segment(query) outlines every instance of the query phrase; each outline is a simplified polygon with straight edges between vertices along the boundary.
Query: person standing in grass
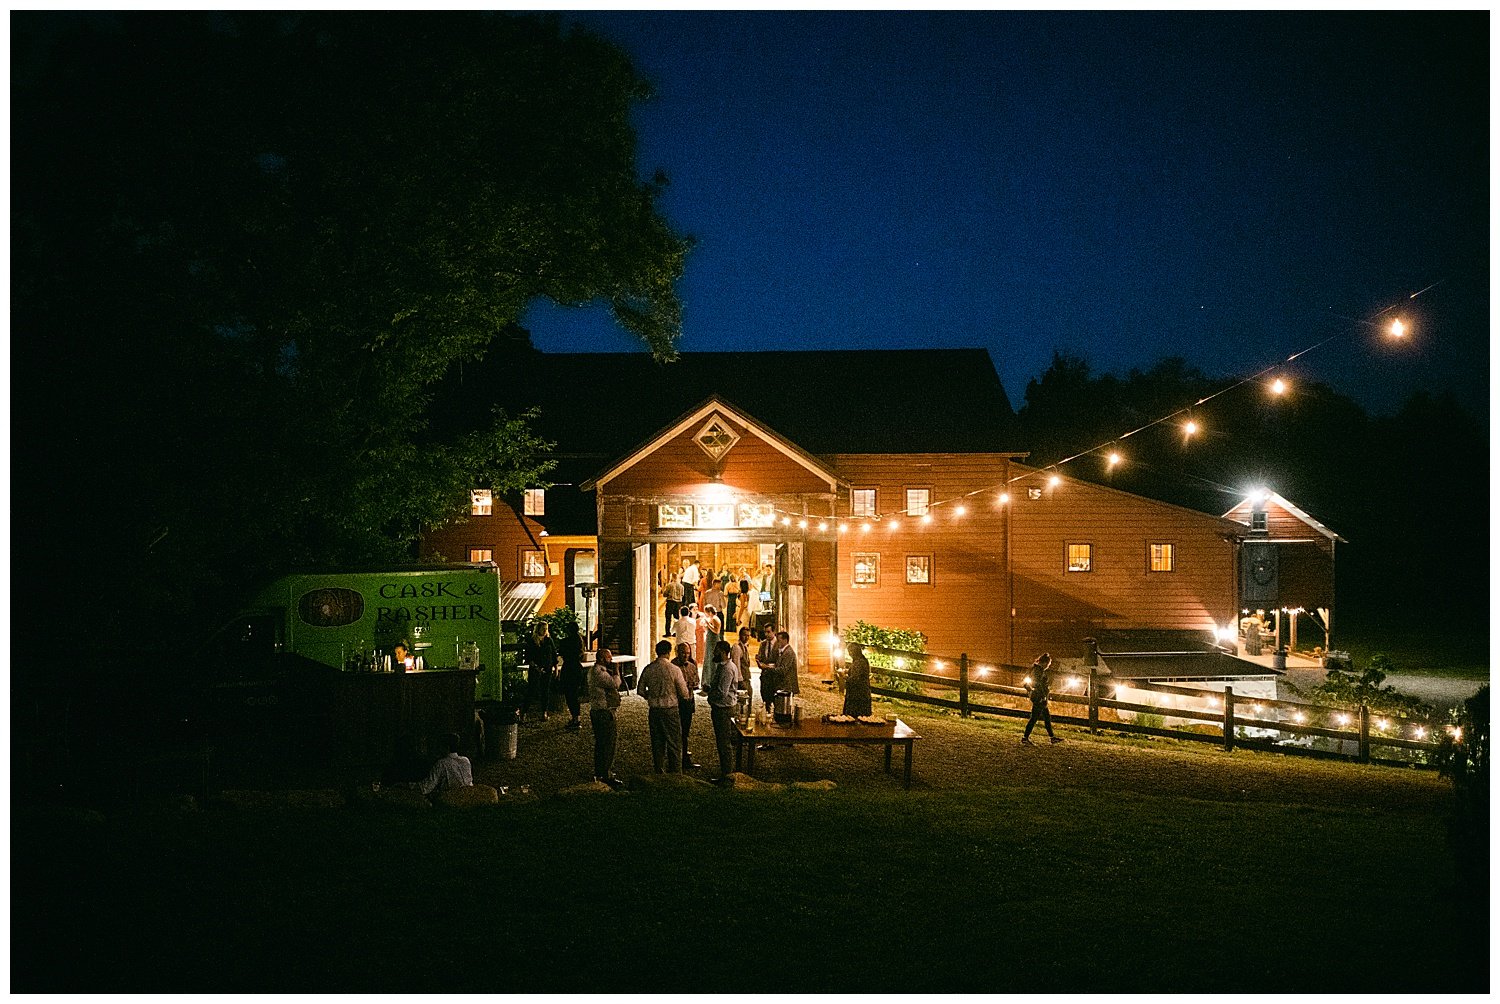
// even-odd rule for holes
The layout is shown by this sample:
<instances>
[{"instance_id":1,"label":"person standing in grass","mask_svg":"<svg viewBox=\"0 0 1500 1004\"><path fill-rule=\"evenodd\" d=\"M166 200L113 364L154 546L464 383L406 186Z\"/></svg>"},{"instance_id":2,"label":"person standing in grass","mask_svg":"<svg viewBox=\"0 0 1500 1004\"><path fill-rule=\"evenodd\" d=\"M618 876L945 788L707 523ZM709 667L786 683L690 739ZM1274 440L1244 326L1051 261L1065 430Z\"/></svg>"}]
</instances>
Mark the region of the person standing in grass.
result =
<instances>
[{"instance_id":1,"label":"person standing in grass","mask_svg":"<svg viewBox=\"0 0 1500 1004\"><path fill-rule=\"evenodd\" d=\"M689 690L689 697L679 703L679 713L681 721L682 751L682 765L685 770L698 766L693 760L690 752L689 737L695 706L695 695L700 683L699 668L686 645L678 645L673 663L680 669Z\"/></svg>"},{"instance_id":2,"label":"person standing in grass","mask_svg":"<svg viewBox=\"0 0 1500 1004\"><path fill-rule=\"evenodd\" d=\"M656 773L663 773L664 764L667 772L676 773L681 772L681 743L682 739L680 703L692 697L681 670L667 658L672 652L671 643L664 640L655 645L656 658L641 673L636 691L648 702L648 721L654 769Z\"/></svg>"},{"instance_id":3,"label":"person standing in grass","mask_svg":"<svg viewBox=\"0 0 1500 1004\"><path fill-rule=\"evenodd\" d=\"M1032 709L1023 733L1022 743L1031 745L1030 734L1039 720L1043 723L1052 744L1064 741L1054 734L1048 703L1050 691L1050 675L1051 659L1050 654L1043 652L1034 662L1027 680Z\"/></svg>"},{"instance_id":4,"label":"person standing in grass","mask_svg":"<svg viewBox=\"0 0 1500 1004\"><path fill-rule=\"evenodd\" d=\"M736 661L738 648L721 641L715 654L715 659L705 680L719 764L719 775L713 780L723 782L732 771L732 739L733 727L732 716L739 684L740 670Z\"/></svg>"},{"instance_id":5,"label":"person standing in grass","mask_svg":"<svg viewBox=\"0 0 1500 1004\"><path fill-rule=\"evenodd\" d=\"M870 666L862 644L852 641L848 646L850 657L850 667L846 681L842 714L856 717L872 715L872 707Z\"/></svg>"},{"instance_id":6,"label":"person standing in grass","mask_svg":"<svg viewBox=\"0 0 1500 1004\"><path fill-rule=\"evenodd\" d=\"M771 711L778 684L776 673L777 659L776 661L777 639L774 628L767 626L757 654L756 661L760 671L761 696L768 713Z\"/></svg>"},{"instance_id":7,"label":"person standing in grass","mask_svg":"<svg viewBox=\"0 0 1500 1004\"><path fill-rule=\"evenodd\" d=\"M620 693L621 675L613 660L612 651L606 648L598 651L595 664L589 672L590 718L594 741L594 779L617 789L623 785L615 776L612 769L617 746L617 713L621 703Z\"/></svg>"}]
</instances>

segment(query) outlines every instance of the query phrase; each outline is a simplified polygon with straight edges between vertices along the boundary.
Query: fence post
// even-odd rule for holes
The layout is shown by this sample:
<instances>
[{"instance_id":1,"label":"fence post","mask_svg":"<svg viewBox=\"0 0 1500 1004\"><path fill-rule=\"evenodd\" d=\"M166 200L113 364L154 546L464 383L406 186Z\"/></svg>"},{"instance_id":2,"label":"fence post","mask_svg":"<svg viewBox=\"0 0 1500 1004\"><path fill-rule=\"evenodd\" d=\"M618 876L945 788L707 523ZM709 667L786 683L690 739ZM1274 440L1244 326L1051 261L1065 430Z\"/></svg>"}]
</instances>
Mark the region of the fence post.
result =
<instances>
[{"instance_id":1,"label":"fence post","mask_svg":"<svg viewBox=\"0 0 1500 1004\"><path fill-rule=\"evenodd\" d=\"M1097 670L1097 664L1089 666L1089 722L1091 734L1098 735L1099 711L1099 696Z\"/></svg>"},{"instance_id":2,"label":"fence post","mask_svg":"<svg viewBox=\"0 0 1500 1004\"><path fill-rule=\"evenodd\" d=\"M1224 710L1223 733L1224 747L1226 751L1232 751L1234 744L1234 694L1231 687L1224 687Z\"/></svg>"},{"instance_id":3,"label":"fence post","mask_svg":"<svg viewBox=\"0 0 1500 1004\"><path fill-rule=\"evenodd\" d=\"M969 704L969 671L968 657L966 653L961 653L959 660L959 693L960 713L962 718L970 717Z\"/></svg>"},{"instance_id":4,"label":"fence post","mask_svg":"<svg viewBox=\"0 0 1500 1004\"><path fill-rule=\"evenodd\" d=\"M1370 759L1369 728L1369 711L1367 705L1361 704L1359 718L1358 762L1368 763Z\"/></svg>"}]
</instances>

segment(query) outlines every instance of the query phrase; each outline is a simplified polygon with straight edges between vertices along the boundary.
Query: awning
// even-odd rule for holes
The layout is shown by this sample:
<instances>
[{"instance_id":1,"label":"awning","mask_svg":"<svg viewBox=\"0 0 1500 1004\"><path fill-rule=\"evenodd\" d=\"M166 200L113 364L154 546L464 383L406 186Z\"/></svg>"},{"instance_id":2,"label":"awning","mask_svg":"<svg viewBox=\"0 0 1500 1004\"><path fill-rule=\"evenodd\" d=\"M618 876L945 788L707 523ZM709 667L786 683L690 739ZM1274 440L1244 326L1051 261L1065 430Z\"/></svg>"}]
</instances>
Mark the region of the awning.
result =
<instances>
[{"instance_id":1,"label":"awning","mask_svg":"<svg viewBox=\"0 0 1500 1004\"><path fill-rule=\"evenodd\" d=\"M547 589L546 582L525 581L521 582L510 582L502 581L500 592L501 621L524 621L536 615Z\"/></svg>"}]
</instances>

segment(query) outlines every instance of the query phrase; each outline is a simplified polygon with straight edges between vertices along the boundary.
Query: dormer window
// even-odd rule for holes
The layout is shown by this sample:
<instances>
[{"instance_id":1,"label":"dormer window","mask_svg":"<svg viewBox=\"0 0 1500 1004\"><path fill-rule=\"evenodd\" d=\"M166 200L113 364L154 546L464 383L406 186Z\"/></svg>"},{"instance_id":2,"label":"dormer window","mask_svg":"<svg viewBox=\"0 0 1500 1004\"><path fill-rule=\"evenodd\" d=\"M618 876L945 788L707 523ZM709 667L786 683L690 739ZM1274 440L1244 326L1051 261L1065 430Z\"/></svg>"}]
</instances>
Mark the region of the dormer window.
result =
<instances>
[{"instance_id":1,"label":"dormer window","mask_svg":"<svg viewBox=\"0 0 1500 1004\"><path fill-rule=\"evenodd\" d=\"M492 491L488 489L473 489L471 493L471 516L491 516L493 508L493 502Z\"/></svg>"},{"instance_id":2,"label":"dormer window","mask_svg":"<svg viewBox=\"0 0 1500 1004\"><path fill-rule=\"evenodd\" d=\"M1261 532L1268 532L1268 523L1267 512L1263 510L1253 510L1250 515L1250 527L1252 531Z\"/></svg>"},{"instance_id":3,"label":"dormer window","mask_svg":"<svg viewBox=\"0 0 1500 1004\"><path fill-rule=\"evenodd\" d=\"M523 501L523 514L529 516L545 516L545 490L540 488L529 488L524 490Z\"/></svg>"}]
</instances>

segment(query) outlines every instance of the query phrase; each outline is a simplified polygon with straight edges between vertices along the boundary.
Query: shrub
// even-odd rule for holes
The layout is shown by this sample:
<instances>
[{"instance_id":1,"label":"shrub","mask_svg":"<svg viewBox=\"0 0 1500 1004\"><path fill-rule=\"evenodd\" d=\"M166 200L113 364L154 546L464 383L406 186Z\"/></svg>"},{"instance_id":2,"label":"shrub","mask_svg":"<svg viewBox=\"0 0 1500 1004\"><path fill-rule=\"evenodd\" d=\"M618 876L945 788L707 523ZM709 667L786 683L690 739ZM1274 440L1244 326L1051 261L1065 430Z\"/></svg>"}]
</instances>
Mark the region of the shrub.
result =
<instances>
[{"instance_id":1,"label":"shrub","mask_svg":"<svg viewBox=\"0 0 1500 1004\"><path fill-rule=\"evenodd\" d=\"M920 669L920 666L899 667L894 663L900 656L872 649L881 649L918 654L925 654L927 638L921 632L907 629L878 627L861 620L846 628L843 633L844 644L859 643L873 648L865 653L872 669L872 683L878 687L914 694L922 690L919 682L887 674L879 671L902 668Z\"/></svg>"}]
</instances>

